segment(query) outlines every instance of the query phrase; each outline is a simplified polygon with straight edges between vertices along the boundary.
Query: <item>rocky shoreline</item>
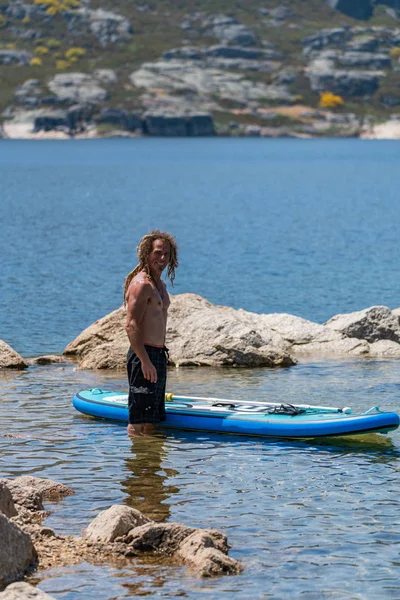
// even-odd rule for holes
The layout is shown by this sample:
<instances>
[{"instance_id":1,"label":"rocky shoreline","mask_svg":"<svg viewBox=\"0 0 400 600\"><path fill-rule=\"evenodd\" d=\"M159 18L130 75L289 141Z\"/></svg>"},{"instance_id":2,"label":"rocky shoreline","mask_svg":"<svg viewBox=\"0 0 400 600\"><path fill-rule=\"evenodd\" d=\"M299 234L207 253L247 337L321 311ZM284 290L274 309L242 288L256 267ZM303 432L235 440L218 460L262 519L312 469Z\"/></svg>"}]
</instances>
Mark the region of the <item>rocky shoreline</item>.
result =
<instances>
[{"instance_id":1,"label":"rocky shoreline","mask_svg":"<svg viewBox=\"0 0 400 600\"><path fill-rule=\"evenodd\" d=\"M0 479L0 590L6 588L0 595L0 600L28 600L34 598L52 598L26 583L11 583L22 579L34 571L75 564L85 561L94 564L110 563L119 566L145 555L157 555L173 564L183 564L197 577L207 577L241 573L242 565L227 555L230 547L226 536L217 530L193 528L176 523L158 523L149 519L139 511L124 505L114 505L100 513L78 537L57 534L50 528L42 525L49 512L45 510L43 502L47 500L59 500L74 493L71 489L52 480L28 476L23 476L13 480Z\"/></svg>"},{"instance_id":2,"label":"rocky shoreline","mask_svg":"<svg viewBox=\"0 0 400 600\"><path fill-rule=\"evenodd\" d=\"M214 367L291 367L304 358L335 357L362 357L371 359L400 357L400 307L392 310L384 306L376 306L352 313L336 315L323 324L318 324L296 316L284 313L268 314L259 314L223 306L216 306L200 296L186 293L172 296L167 331L167 343L170 352L169 365L177 367L193 366ZM0 368L24 369L34 364L41 365L56 363L66 360L77 362L80 369L124 369L128 344L125 328L125 312L121 307L92 324L65 348L62 356L44 356L26 360L7 344L0 340Z\"/></svg>"}]
</instances>

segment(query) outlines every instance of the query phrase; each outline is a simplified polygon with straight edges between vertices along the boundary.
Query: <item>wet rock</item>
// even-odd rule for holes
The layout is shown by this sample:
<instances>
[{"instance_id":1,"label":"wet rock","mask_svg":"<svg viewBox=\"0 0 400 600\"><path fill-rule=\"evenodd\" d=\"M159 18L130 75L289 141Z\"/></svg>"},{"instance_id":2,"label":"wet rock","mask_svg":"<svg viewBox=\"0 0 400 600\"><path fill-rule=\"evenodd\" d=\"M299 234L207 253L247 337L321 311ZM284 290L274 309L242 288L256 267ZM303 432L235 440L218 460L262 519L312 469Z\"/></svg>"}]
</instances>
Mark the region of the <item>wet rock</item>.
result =
<instances>
[{"instance_id":1,"label":"wet rock","mask_svg":"<svg viewBox=\"0 0 400 600\"><path fill-rule=\"evenodd\" d=\"M122 536L126 536L126 534L134 528L151 521L139 511L130 507L122 505L114 505L106 510L101 512L90 524L84 532L83 536L94 541L111 542Z\"/></svg>"},{"instance_id":2,"label":"wet rock","mask_svg":"<svg viewBox=\"0 0 400 600\"><path fill-rule=\"evenodd\" d=\"M206 530L202 531L197 530L186 538L180 545L177 553L195 574L201 577L210 577L223 574L239 574L243 569L242 565L237 561L227 556L227 545L226 540L219 539L211 532Z\"/></svg>"},{"instance_id":3,"label":"wet rock","mask_svg":"<svg viewBox=\"0 0 400 600\"><path fill-rule=\"evenodd\" d=\"M22 577L28 570L34 566L37 556L34 546L29 536L25 533L16 525L8 520L6 516L0 513L0 588Z\"/></svg>"},{"instance_id":4,"label":"wet rock","mask_svg":"<svg viewBox=\"0 0 400 600\"><path fill-rule=\"evenodd\" d=\"M4 341L0 340L0 369L5 368L19 369L21 370L26 368L30 365L15 351L7 344Z\"/></svg>"},{"instance_id":5,"label":"wet rock","mask_svg":"<svg viewBox=\"0 0 400 600\"><path fill-rule=\"evenodd\" d=\"M348 314L340 314L333 317L325 323L326 327L333 329L342 333L346 336L366 340L372 343L381 340L390 340L400 344L400 324L398 316L392 313L390 309L384 306L375 306L370 308Z\"/></svg>"},{"instance_id":6,"label":"wet rock","mask_svg":"<svg viewBox=\"0 0 400 600\"><path fill-rule=\"evenodd\" d=\"M124 541L134 550L140 552L155 552L171 555L175 553L179 548L182 542L191 534L196 530L190 527L175 523L160 523L150 522L135 528L129 532Z\"/></svg>"},{"instance_id":7,"label":"wet rock","mask_svg":"<svg viewBox=\"0 0 400 600\"><path fill-rule=\"evenodd\" d=\"M67 111L63 110L53 110L39 116L35 118L34 123L34 132L45 131L52 131L57 130L66 131L68 128Z\"/></svg>"},{"instance_id":8,"label":"wet rock","mask_svg":"<svg viewBox=\"0 0 400 600\"><path fill-rule=\"evenodd\" d=\"M5 516L9 518L17 515L17 511L15 507L11 492L4 482L0 481L0 513L4 514Z\"/></svg>"},{"instance_id":9,"label":"wet rock","mask_svg":"<svg viewBox=\"0 0 400 600\"><path fill-rule=\"evenodd\" d=\"M6 479L0 480L3 483L9 488L14 502L17 506L18 513L20 513L21 506L31 512L44 511L43 500L57 500L73 493L71 489L64 485L48 479L29 476L23 476L12 480Z\"/></svg>"},{"instance_id":10,"label":"wet rock","mask_svg":"<svg viewBox=\"0 0 400 600\"><path fill-rule=\"evenodd\" d=\"M114 125L119 128L129 131L142 131L142 122L141 118L137 114L129 112L127 110L111 108L107 108L102 110L100 114L95 121L100 124L105 123L109 124Z\"/></svg>"},{"instance_id":11,"label":"wet rock","mask_svg":"<svg viewBox=\"0 0 400 600\"><path fill-rule=\"evenodd\" d=\"M9 585L0 595L0 600L55 600L55 598L42 591L36 587L24 582L17 582Z\"/></svg>"},{"instance_id":12,"label":"wet rock","mask_svg":"<svg viewBox=\"0 0 400 600\"><path fill-rule=\"evenodd\" d=\"M155 112L149 111L144 116L143 131L150 136L169 137L206 136L210 136L215 135L213 119L210 114L201 114L191 115L175 113L163 111Z\"/></svg>"},{"instance_id":13,"label":"wet rock","mask_svg":"<svg viewBox=\"0 0 400 600\"><path fill-rule=\"evenodd\" d=\"M65 357L57 355L45 355L43 356L35 357L29 360L30 364L43 366L65 362Z\"/></svg>"}]
</instances>

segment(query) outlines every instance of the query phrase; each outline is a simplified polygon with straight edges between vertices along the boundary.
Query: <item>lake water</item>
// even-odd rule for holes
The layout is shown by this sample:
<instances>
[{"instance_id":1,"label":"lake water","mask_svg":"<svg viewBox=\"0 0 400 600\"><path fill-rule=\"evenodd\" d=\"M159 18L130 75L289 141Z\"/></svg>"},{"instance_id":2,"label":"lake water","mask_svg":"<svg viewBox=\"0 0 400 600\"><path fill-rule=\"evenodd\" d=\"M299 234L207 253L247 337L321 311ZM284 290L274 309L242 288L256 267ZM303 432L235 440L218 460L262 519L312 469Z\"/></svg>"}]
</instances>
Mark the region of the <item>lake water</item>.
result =
<instances>
[{"instance_id":1,"label":"lake water","mask_svg":"<svg viewBox=\"0 0 400 600\"><path fill-rule=\"evenodd\" d=\"M335 313L357 310L376 304L400 307L398 191L400 187L400 147L395 141L205 140L118 140L51 142L0 141L0 248L1 254L0 337L25 356L61 351L86 326L120 305L123 277L135 264L135 247L139 238L153 226L173 231L180 244L180 260L174 292L195 292L216 303L262 312L290 312L321 323ZM203 598L288 598L361 600L400 599L400 525L398 517L400 434L294 442L166 431L154 439L129 441L122 426L89 420L74 412L70 402L75 391L89 387L125 389L125 373L80 371L69 365L31 368L22 373L0 372L0 476L12 477L25 474L54 478L77 492L54 506L46 523L60 533L77 535L98 512L114 503L126 503L145 512L150 518L224 530L232 546L231 555L245 564L242 575L200 582L182 568L141 560L124 569L84 564L37 573L32 581L59 600L108 600L141 596ZM399 412L400 360L303 361L291 369L183 369L170 371L168 389L177 393L344 406L363 411L375 405Z\"/></svg>"}]
</instances>

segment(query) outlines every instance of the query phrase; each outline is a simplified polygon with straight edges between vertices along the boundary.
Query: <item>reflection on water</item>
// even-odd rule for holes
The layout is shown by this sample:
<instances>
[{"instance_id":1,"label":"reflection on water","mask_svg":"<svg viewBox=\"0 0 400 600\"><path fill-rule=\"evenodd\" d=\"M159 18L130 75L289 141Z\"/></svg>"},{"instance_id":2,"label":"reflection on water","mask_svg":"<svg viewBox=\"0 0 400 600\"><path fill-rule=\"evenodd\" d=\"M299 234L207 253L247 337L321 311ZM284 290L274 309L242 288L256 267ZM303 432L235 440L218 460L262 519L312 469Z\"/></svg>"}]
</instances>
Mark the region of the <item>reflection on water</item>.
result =
<instances>
[{"instance_id":1,"label":"reflection on water","mask_svg":"<svg viewBox=\"0 0 400 600\"><path fill-rule=\"evenodd\" d=\"M169 505L166 501L171 496L179 492L177 487L168 484L168 479L176 475L176 471L172 469L164 469L163 464L167 452L166 441L166 434L162 432L152 437L138 437L132 440L131 451L131 457L124 459L128 476L121 481L122 489L127 495L126 504L142 512L155 521L167 521L170 515Z\"/></svg>"},{"instance_id":2,"label":"reflection on water","mask_svg":"<svg viewBox=\"0 0 400 600\"><path fill-rule=\"evenodd\" d=\"M126 378L123 372L84 372L69 364L45 367L33 367L24 372L0 372L0 478L29 474L52 478L72 487L77 493L49 506L52 512L46 523L60 533L78 535L99 512L114 504L126 504L140 510L156 521L168 520L196 527L219 528L227 534L232 545L231 555L245 564L242 575L199 582L182 568L159 559L137 560L119 569L112 565L77 565L36 573L32 581L59 600L108 600L144 596L230 599L234 593L239 600L264 597L348 600L352 598L388 600L400 598L398 548L400 541L398 522L400 431L390 434L294 441L164 430L153 438L128 438L125 426L84 417L72 409L71 400L77 390L94 387L126 390ZM349 406L361 412L376 404L385 409L399 411L398 386L400 379L400 361L354 361L303 362L292 369L178 369L169 371L168 390L178 394Z\"/></svg>"}]
</instances>

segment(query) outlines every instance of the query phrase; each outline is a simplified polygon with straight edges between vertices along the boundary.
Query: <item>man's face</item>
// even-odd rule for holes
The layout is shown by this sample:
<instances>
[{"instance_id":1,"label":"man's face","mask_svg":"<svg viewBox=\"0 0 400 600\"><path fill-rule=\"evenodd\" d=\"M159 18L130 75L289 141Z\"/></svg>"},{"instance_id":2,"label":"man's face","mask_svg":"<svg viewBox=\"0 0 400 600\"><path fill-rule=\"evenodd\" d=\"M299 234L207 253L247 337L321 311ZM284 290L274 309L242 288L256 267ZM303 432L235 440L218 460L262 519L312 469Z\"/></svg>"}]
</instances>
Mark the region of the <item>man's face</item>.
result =
<instances>
[{"instance_id":1,"label":"man's face","mask_svg":"<svg viewBox=\"0 0 400 600\"><path fill-rule=\"evenodd\" d=\"M169 242L161 239L153 240L152 250L149 255L148 262L150 269L151 273L159 277L160 277L163 271L168 264L170 256L170 246Z\"/></svg>"}]
</instances>

